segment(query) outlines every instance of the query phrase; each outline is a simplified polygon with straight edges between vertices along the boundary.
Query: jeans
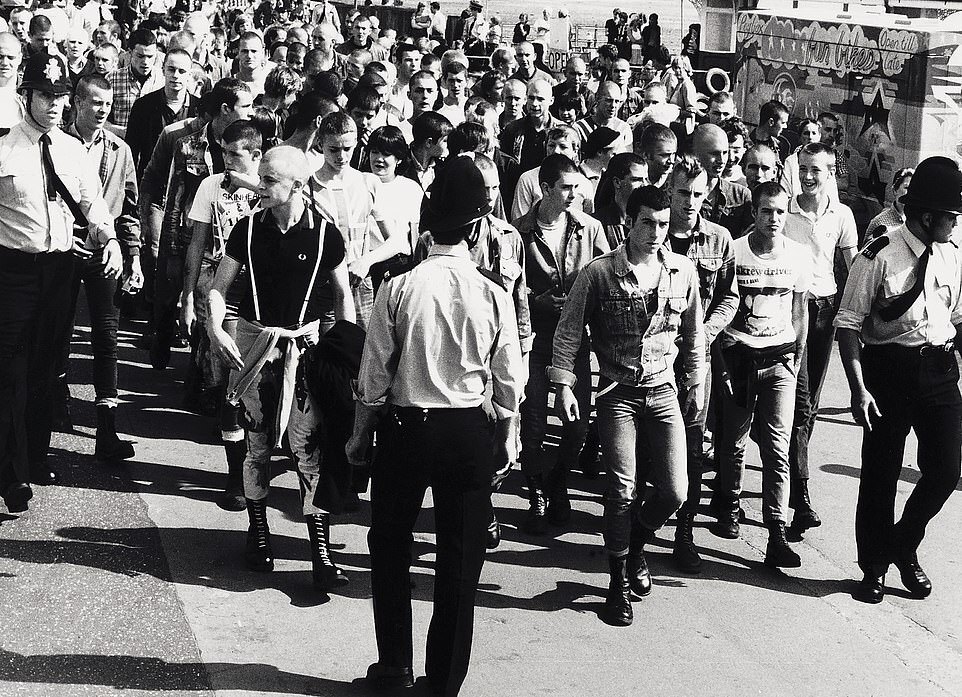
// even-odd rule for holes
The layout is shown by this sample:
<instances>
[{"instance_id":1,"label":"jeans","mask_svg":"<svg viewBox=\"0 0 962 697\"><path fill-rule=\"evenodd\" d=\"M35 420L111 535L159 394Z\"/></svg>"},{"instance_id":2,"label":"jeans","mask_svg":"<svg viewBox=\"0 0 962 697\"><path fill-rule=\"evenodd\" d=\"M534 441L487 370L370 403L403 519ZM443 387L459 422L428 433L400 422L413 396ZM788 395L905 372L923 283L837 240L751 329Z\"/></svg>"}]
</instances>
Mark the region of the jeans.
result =
<instances>
[{"instance_id":1,"label":"jeans","mask_svg":"<svg viewBox=\"0 0 962 697\"><path fill-rule=\"evenodd\" d=\"M541 334L536 334L529 357L529 378L525 388L525 397L521 404L521 464L523 473L529 477L548 477L556 467L570 469L577 461L585 440L590 410L591 388L590 351L588 339L584 336L575 363L575 372L577 379L574 391L582 418L576 422L563 424L556 462L549 462L544 446L548 416L548 395L550 387L546 372L552 361L552 340L550 336L543 338Z\"/></svg>"},{"instance_id":2,"label":"jeans","mask_svg":"<svg viewBox=\"0 0 962 697\"><path fill-rule=\"evenodd\" d=\"M0 247L0 493L13 483L29 483L31 469L44 471L50 441L50 407L56 376L57 356L69 330L70 276L74 258L68 253L27 254Z\"/></svg>"},{"instance_id":3,"label":"jeans","mask_svg":"<svg viewBox=\"0 0 962 697\"><path fill-rule=\"evenodd\" d=\"M646 479L655 487L655 494L643 503L637 514L638 521L646 528L657 531L685 501L687 485L685 431L676 389L672 382L650 387L636 387L620 384L597 399L597 417L602 455L606 468L608 480L604 504L605 529L604 536L606 546L610 554L618 556L628 553L632 510ZM648 464L639 471L639 462Z\"/></svg>"},{"instance_id":4,"label":"jeans","mask_svg":"<svg viewBox=\"0 0 962 697\"><path fill-rule=\"evenodd\" d=\"M378 429L378 450L371 473L371 525L368 537L371 556L371 582L379 663L390 666L412 666L413 654L410 568L412 561L413 530L421 510L426 487L432 487L437 549L434 586L434 609L427 637L426 672L434 695L456 696L468 670L472 644L475 597L484 559L486 531L491 512L490 481L494 470L492 432L482 408L429 410L397 409L387 413Z\"/></svg>"},{"instance_id":5,"label":"jeans","mask_svg":"<svg viewBox=\"0 0 962 697\"><path fill-rule=\"evenodd\" d=\"M789 465L788 456L796 381L792 354L771 358L757 359L746 355L739 347L722 351L731 377L735 398L722 389L722 426L716 449L718 472L716 480L716 494L723 503L736 510L741 492L745 448L752 428L753 418L762 462L762 492L763 520L766 524L786 521L788 502Z\"/></svg>"},{"instance_id":6,"label":"jeans","mask_svg":"<svg viewBox=\"0 0 962 697\"><path fill-rule=\"evenodd\" d=\"M154 282L153 315L155 338L155 343L162 347L169 347L173 342L178 330L178 308L183 285L184 259L179 256L171 256L162 250L157 260Z\"/></svg>"},{"instance_id":7,"label":"jeans","mask_svg":"<svg viewBox=\"0 0 962 697\"><path fill-rule=\"evenodd\" d=\"M98 253L88 260L75 259L71 285L70 330L62 347L58 375L66 375L69 361L70 343L81 282L84 286L91 324L91 345L93 356L93 381L97 406L109 405L114 406L118 403L117 338L120 310L118 291L118 280L104 277L104 266Z\"/></svg>"},{"instance_id":8,"label":"jeans","mask_svg":"<svg viewBox=\"0 0 962 697\"><path fill-rule=\"evenodd\" d=\"M790 473L793 480L807 480L809 476L808 447L817 418L820 395L831 357L834 333L833 321L836 313L835 295L808 299L808 331L805 350L798 373L795 400L795 412L789 451Z\"/></svg>"},{"instance_id":9,"label":"jeans","mask_svg":"<svg viewBox=\"0 0 962 697\"><path fill-rule=\"evenodd\" d=\"M855 521L858 565L866 573L883 573L890 562L914 555L923 539L926 527L939 511L955 489L960 478L962 399L958 388L959 371L954 352L924 358L895 347L867 346L863 349L862 362L865 383L881 412L872 429L863 431L861 471ZM910 429L914 429L918 440L918 465L921 475L905 503L900 520L895 523L895 504L898 480L902 470L905 440Z\"/></svg>"}]
</instances>

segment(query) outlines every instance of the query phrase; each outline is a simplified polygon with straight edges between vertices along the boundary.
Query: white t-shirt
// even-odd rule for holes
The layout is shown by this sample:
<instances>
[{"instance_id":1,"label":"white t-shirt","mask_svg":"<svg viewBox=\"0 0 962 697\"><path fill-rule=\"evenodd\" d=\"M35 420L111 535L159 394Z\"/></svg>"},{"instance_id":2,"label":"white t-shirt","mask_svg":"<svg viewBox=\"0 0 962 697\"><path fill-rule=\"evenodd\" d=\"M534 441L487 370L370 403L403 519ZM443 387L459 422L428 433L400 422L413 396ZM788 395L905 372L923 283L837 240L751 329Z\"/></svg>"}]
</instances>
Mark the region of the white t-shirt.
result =
<instances>
[{"instance_id":1,"label":"white t-shirt","mask_svg":"<svg viewBox=\"0 0 962 697\"><path fill-rule=\"evenodd\" d=\"M731 323L724 331L729 338L753 348L768 348L794 342L796 335L792 321L793 293L808 291L811 283L811 255L805 246L781 236L776 241L772 253L763 257L755 256L749 244L749 235L735 240L733 246L739 295L739 306Z\"/></svg>"},{"instance_id":2,"label":"white t-shirt","mask_svg":"<svg viewBox=\"0 0 962 697\"><path fill-rule=\"evenodd\" d=\"M396 177L393 181L386 183L380 183L375 193L375 206L393 221L397 228L399 233L406 235L412 250L417 240L421 205L424 194L420 186L412 180L406 177Z\"/></svg>"},{"instance_id":3,"label":"white t-shirt","mask_svg":"<svg viewBox=\"0 0 962 697\"><path fill-rule=\"evenodd\" d=\"M232 193L222 187L226 174L220 173L206 177L199 185L188 215L190 220L211 225L213 245L205 247L204 258L209 261L217 262L223 257L226 243L231 231L237 222L251 213L256 207L259 198L257 193L246 189L239 189Z\"/></svg>"},{"instance_id":4,"label":"white t-shirt","mask_svg":"<svg viewBox=\"0 0 962 697\"><path fill-rule=\"evenodd\" d=\"M539 221L538 223L541 234L557 259L560 255L564 240L564 236L566 229L567 217L562 215L553 224L546 224Z\"/></svg>"},{"instance_id":5,"label":"white t-shirt","mask_svg":"<svg viewBox=\"0 0 962 697\"><path fill-rule=\"evenodd\" d=\"M452 127L456 127L465 121L464 105L445 105L437 109L437 113L441 114L450 121Z\"/></svg>"}]
</instances>

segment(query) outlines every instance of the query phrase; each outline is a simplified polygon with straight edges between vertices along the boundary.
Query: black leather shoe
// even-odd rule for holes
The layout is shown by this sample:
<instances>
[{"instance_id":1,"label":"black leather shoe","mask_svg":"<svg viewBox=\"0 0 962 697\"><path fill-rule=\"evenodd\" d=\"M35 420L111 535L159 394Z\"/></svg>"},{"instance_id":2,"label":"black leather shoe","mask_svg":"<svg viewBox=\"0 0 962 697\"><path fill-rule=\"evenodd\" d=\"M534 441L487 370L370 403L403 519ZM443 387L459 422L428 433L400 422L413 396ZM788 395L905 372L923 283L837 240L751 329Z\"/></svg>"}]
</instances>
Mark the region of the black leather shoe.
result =
<instances>
[{"instance_id":1,"label":"black leather shoe","mask_svg":"<svg viewBox=\"0 0 962 697\"><path fill-rule=\"evenodd\" d=\"M884 588L885 574L877 575L874 573L866 573L863 578L857 585L852 594L853 598L858 601L871 604L876 604L881 602L884 597Z\"/></svg>"},{"instance_id":2,"label":"black leather shoe","mask_svg":"<svg viewBox=\"0 0 962 697\"><path fill-rule=\"evenodd\" d=\"M904 586L914 597L922 599L928 597L932 591L932 585L930 580L919 564L917 558L913 555L912 557L895 561L894 563L899 571L901 580Z\"/></svg>"},{"instance_id":3,"label":"black leather shoe","mask_svg":"<svg viewBox=\"0 0 962 697\"><path fill-rule=\"evenodd\" d=\"M366 678L372 688L380 690L403 688L412 688L415 684L413 668L409 666L388 666L377 663L369 665Z\"/></svg>"},{"instance_id":4,"label":"black leather shoe","mask_svg":"<svg viewBox=\"0 0 962 697\"><path fill-rule=\"evenodd\" d=\"M22 483L16 483L9 486L3 495L4 502L7 508L10 513L20 513L25 512L28 508L28 502L32 498L33 494L32 490L29 485Z\"/></svg>"}]
</instances>

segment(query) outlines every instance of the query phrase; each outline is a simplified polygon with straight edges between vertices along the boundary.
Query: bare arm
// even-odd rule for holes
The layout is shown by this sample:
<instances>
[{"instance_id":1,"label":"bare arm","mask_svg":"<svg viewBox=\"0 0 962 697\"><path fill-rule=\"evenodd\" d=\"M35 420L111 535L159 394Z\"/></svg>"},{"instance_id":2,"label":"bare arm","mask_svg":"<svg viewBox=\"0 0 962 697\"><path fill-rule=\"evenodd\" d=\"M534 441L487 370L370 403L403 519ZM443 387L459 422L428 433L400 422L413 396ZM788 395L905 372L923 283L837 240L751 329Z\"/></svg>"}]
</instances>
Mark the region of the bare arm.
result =
<instances>
[{"instance_id":1,"label":"bare arm","mask_svg":"<svg viewBox=\"0 0 962 697\"><path fill-rule=\"evenodd\" d=\"M792 322L796 334L795 349L795 366L797 370L801 363L807 339L808 322L807 311L807 292L799 292L795 291L793 295Z\"/></svg>"},{"instance_id":2,"label":"bare arm","mask_svg":"<svg viewBox=\"0 0 962 697\"><path fill-rule=\"evenodd\" d=\"M872 429L872 419L881 417L881 413L873 397L865 385L861 362L862 346L858 332L852 329L844 328L838 328L836 334L838 340L841 359L849 385L851 393L851 407L853 416L857 423L868 430Z\"/></svg>"},{"instance_id":3,"label":"bare arm","mask_svg":"<svg viewBox=\"0 0 962 697\"><path fill-rule=\"evenodd\" d=\"M196 315L194 308L194 292L199 279L204 247L209 237L211 230L211 223L204 223L193 220L194 232L186 253L184 275L184 284L181 295L182 307L182 321L188 331L191 331Z\"/></svg>"},{"instance_id":4,"label":"bare arm","mask_svg":"<svg viewBox=\"0 0 962 697\"><path fill-rule=\"evenodd\" d=\"M335 300L335 318L338 320L344 320L352 323L356 323L356 310L352 293L350 287L348 269L347 264L342 262L339 266L329 272L329 278L334 292Z\"/></svg>"},{"instance_id":5,"label":"bare arm","mask_svg":"<svg viewBox=\"0 0 962 697\"><path fill-rule=\"evenodd\" d=\"M239 370L243 367L243 360L239 350L233 338L222 328L226 315L226 294L241 269L241 264L229 256L225 256L221 261L218 267L209 296L209 315L207 331L210 338L212 351L230 365Z\"/></svg>"}]
</instances>

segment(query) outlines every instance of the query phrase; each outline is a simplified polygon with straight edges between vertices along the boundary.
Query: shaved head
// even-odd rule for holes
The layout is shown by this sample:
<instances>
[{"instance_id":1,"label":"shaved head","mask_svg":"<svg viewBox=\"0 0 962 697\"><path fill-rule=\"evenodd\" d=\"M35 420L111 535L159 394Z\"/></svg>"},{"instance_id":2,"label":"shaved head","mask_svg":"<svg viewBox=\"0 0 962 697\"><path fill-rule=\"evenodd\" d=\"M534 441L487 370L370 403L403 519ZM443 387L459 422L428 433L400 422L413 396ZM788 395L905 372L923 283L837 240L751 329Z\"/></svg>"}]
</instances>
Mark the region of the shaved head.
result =
<instances>
[{"instance_id":1,"label":"shaved head","mask_svg":"<svg viewBox=\"0 0 962 697\"><path fill-rule=\"evenodd\" d=\"M261 167L270 169L277 176L302 182L306 182L312 173L308 159L303 151L291 146L279 145L270 149L263 155Z\"/></svg>"},{"instance_id":2,"label":"shaved head","mask_svg":"<svg viewBox=\"0 0 962 697\"><path fill-rule=\"evenodd\" d=\"M723 142L727 145L728 139L723 129L716 125L712 124L702 124L695 129L693 137L693 147L696 152L703 151Z\"/></svg>"},{"instance_id":3,"label":"shaved head","mask_svg":"<svg viewBox=\"0 0 962 697\"><path fill-rule=\"evenodd\" d=\"M18 54L22 54L22 46L20 41L12 32L0 32L0 48L7 50L14 51Z\"/></svg>"}]
</instances>

